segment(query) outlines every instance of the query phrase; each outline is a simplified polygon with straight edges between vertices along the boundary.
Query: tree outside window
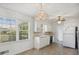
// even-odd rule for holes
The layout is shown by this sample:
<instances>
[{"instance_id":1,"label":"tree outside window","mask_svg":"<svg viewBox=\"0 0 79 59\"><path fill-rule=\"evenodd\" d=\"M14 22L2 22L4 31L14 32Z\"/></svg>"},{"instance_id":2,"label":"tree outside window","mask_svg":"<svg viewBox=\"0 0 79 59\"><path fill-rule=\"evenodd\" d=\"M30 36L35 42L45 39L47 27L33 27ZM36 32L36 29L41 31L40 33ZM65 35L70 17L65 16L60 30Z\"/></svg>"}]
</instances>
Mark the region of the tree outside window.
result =
<instances>
[{"instance_id":1,"label":"tree outside window","mask_svg":"<svg viewBox=\"0 0 79 59\"><path fill-rule=\"evenodd\" d=\"M4 42L15 41L16 41L16 20L12 19L11 19L0 17L0 43Z\"/></svg>"},{"instance_id":2,"label":"tree outside window","mask_svg":"<svg viewBox=\"0 0 79 59\"><path fill-rule=\"evenodd\" d=\"M27 22L23 22L19 24L19 29L20 27L19 32L19 40L23 40L28 39L28 23Z\"/></svg>"}]
</instances>

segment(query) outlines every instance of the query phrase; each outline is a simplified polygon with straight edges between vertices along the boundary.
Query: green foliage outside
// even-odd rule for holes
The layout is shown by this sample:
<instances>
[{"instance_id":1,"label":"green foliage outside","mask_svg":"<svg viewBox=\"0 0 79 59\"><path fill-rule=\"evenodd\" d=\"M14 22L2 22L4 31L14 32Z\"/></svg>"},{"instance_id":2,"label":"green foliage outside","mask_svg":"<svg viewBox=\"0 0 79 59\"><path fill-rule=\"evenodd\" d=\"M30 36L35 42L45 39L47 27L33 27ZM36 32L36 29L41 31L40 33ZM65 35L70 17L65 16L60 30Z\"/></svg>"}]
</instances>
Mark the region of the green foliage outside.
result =
<instances>
[{"instance_id":1,"label":"green foliage outside","mask_svg":"<svg viewBox=\"0 0 79 59\"><path fill-rule=\"evenodd\" d=\"M8 30L10 31L4 31L0 32L0 42L3 42L14 41L16 40L16 31L14 30L15 31Z\"/></svg>"},{"instance_id":2,"label":"green foliage outside","mask_svg":"<svg viewBox=\"0 0 79 59\"><path fill-rule=\"evenodd\" d=\"M20 24L19 27L20 27L19 34L19 39L21 40L28 39L28 23L24 22Z\"/></svg>"},{"instance_id":3,"label":"green foliage outside","mask_svg":"<svg viewBox=\"0 0 79 59\"><path fill-rule=\"evenodd\" d=\"M5 30L0 32L0 42L2 43L3 42L16 41L16 29L5 29ZM19 40L23 40L28 39L28 23L24 22L19 25L20 28L19 33Z\"/></svg>"}]
</instances>

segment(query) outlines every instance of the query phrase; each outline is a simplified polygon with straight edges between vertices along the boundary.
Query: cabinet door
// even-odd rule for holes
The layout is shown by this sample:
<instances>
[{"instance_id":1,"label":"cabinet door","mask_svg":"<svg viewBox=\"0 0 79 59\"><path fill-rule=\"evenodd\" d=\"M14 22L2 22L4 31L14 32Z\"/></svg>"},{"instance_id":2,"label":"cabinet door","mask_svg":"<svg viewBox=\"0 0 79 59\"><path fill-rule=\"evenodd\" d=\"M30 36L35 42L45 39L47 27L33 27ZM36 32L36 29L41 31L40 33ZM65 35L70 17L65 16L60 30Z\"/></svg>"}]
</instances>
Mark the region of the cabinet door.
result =
<instances>
[{"instance_id":1,"label":"cabinet door","mask_svg":"<svg viewBox=\"0 0 79 59\"><path fill-rule=\"evenodd\" d=\"M64 35L63 46L74 48L75 48L75 34L73 33L64 33Z\"/></svg>"},{"instance_id":2,"label":"cabinet door","mask_svg":"<svg viewBox=\"0 0 79 59\"><path fill-rule=\"evenodd\" d=\"M39 49L40 47L40 38L39 37L35 37L34 42L34 48Z\"/></svg>"},{"instance_id":3,"label":"cabinet door","mask_svg":"<svg viewBox=\"0 0 79 59\"><path fill-rule=\"evenodd\" d=\"M41 38L40 41L40 46L41 48L46 46L49 45L49 39L51 38L45 37L43 38Z\"/></svg>"}]
</instances>

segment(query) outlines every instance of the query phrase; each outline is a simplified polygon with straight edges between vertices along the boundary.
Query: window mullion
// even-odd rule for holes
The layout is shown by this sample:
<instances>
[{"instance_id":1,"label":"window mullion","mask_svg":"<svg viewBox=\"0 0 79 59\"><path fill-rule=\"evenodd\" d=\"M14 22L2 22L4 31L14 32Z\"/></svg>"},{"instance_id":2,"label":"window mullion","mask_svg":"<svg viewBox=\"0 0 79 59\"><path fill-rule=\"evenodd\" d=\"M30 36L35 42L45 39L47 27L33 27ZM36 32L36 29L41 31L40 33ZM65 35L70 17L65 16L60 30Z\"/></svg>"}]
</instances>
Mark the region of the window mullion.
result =
<instances>
[{"instance_id":1,"label":"window mullion","mask_svg":"<svg viewBox=\"0 0 79 59\"><path fill-rule=\"evenodd\" d=\"M19 39L19 22L20 21L16 20L16 41L20 40Z\"/></svg>"}]
</instances>

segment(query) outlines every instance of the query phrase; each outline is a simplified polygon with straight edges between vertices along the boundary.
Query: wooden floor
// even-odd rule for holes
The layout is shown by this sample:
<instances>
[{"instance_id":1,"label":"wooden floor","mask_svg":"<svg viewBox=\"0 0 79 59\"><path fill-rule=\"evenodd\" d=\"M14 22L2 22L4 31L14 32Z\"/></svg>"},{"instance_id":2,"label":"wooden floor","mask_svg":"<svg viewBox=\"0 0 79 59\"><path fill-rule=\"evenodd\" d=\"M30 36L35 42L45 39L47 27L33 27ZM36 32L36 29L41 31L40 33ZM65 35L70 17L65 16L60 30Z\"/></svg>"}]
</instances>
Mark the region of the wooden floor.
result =
<instances>
[{"instance_id":1,"label":"wooden floor","mask_svg":"<svg viewBox=\"0 0 79 59\"><path fill-rule=\"evenodd\" d=\"M78 50L71 48L64 47L61 45L54 43L46 47L39 49L41 50L33 49L26 51L23 52L16 55L78 55L78 53L79 55Z\"/></svg>"}]
</instances>

